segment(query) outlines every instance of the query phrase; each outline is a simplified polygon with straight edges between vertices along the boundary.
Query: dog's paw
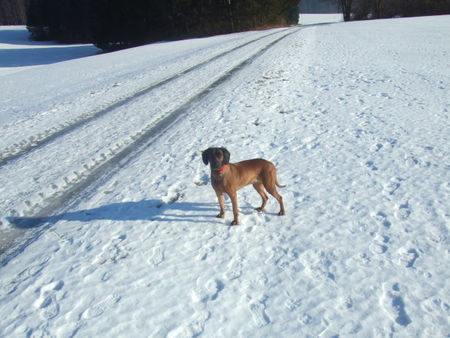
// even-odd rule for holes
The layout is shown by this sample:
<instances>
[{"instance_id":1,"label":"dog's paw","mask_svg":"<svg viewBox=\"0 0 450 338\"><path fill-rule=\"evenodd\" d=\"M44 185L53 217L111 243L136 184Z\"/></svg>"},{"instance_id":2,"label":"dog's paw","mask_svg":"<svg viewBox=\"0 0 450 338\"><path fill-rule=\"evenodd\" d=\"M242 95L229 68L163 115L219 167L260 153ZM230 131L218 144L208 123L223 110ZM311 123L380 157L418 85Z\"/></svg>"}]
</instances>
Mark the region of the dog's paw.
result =
<instances>
[{"instance_id":1,"label":"dog's paw","mask_svg":"<svg viewBox=\"0 0 450 338\"><path fill-rule=\"evenodd\" d=\"M215 217L220 218L224 218L225 217L225 213L222 212L220 213Z\"/></svg>"},{"instance_id":2,"label":"dog's paw","mask_svg":"<svg viewBox=\"0 0 450 338\"><path fill-rule=\"evenodd\" d=\"M237 225L239 225L240 224L238 220L233 220L231 223L232 226Z\"/></svg>"}]
</instances>

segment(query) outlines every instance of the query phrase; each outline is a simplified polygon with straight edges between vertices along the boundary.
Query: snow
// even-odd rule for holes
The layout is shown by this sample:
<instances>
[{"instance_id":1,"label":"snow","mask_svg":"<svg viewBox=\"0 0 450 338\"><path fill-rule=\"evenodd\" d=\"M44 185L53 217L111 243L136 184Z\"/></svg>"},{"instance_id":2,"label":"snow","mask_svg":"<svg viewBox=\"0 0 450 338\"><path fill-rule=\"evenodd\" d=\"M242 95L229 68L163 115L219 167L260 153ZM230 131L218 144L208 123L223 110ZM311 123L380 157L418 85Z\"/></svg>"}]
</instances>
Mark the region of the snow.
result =
<instances>
[{"instance_id":1,"label":"snow","mask_svg":"<svg viewBox=\"0 0 450 338\"><path fill-rule=\"evenodd\" d=\"M48 42L34 42L29 40L29 33L24 26L1 26L0 33L0 75L13 73L43 65L69 60L91 55L97 54L101 51L92 45L67 45Z\"/></svg>"},{"instance_id":2,"label":"snow","mask_svg":"<svg viewBox=\"0 0 450 338\"><path fill-rule=\"evenodd\" d=\"M341 13L315 13L317 14L309 13L300 13L299 18L299 24L304 25L322 24L329 23L333 23L345 21L343 19L343 14Z\"/></svg>"},{"instance_id":3,"label":"snow","mask_svg":"<svg viewBox=\"0 0 450 338\"><path fill-rule=\"evenodd\" d=\"M287 28L165 43L55 63L0 74L0 162L0 207L3 254L0 272L0 336L38 336L263 337L364 337L444 337L450 335L449 262L450 187L449 160L450 16L442 16ZM218 203L209 182L209 169L201 161L201 151L211 146L226 146L233 162L261 156L277 165L287 216L277 216L278 204L272 197L264 214L255 211L261 200L251 186L238 191L241 226L229 227L232 217L229 199L225 220L217 219Z\"/></svg>"}]
</instances>

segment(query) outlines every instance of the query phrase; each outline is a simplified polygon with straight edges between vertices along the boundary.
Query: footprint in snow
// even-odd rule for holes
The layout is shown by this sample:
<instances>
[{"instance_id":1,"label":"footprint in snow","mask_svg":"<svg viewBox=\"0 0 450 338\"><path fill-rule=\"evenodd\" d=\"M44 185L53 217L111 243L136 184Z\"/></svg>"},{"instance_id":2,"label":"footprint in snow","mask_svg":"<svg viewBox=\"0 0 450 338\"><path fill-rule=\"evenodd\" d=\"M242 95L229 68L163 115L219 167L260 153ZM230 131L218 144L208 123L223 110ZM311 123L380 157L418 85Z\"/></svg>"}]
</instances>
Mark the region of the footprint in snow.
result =
<instances>
[{"instance_id":1,"label":"footprint in snow","mask_svg":"<svg viewBox=\"0 0 450 338\"><path fill-rule=\"evenodd\" d=\"M124 259L128 256L130 249L122 245L120 242L122 241L127 237L123 237L112 241L103 247L102 252L95 258L94 263L103 264L110 262L116 263L120 260Z\"/></svg>"},{"instance_id":2,"label":"footprint in snow","mask_svg":"<svg viewBox=\"0 0 450 338\"><path fill-rule=\"evenodd\" d=\"M213 279L203 282L199 279L197 282L197 287L191 291L191 298L194 303L202 305L206 305L209 301L213 301L217 299L220 293L225 287L221 280L217 279Z\"/></svg>"},{"instance_id":3,"label":"footprint in snow","mask_svg":"<svg viewBox=\"0 0 450 338\"><path fill-rule=\"evenodd\" d=\"M307 336L317 337L324 333L330 325L330 324L324 315L314 316L307 313L303 313L298 319L298 322L303 326L307 327L307 332L310 334Z\"/></svg>"},{"instance_id":4,"label":"footprint in snow","mask_svg":"<svg viewBox=\"0 0 450 338\"><path fill-rule=\"evenodd\" d=\"M198 255L196 256L196 260L199 261L205 261L208 257L209 254L214 252L215 251L215 247L213 246L209 247L204 247L200 249Z\"/></svg>"},{"instance_id":5,"label":"footprint in snow","mask_svg":"<svg viewBox=\"0 0 450 338\"><path fill-rule=\"evenodd\" d=\"M171 204L183 199L185 195L185 191L186 187L177 185L174 185L169 188L167 193L166 196L162 196L162 201L167 204Z\"/></svg>"},{"instance_id":6,"label":"footprint in snow","mask_svg":"<svg viewBox=\"0 0 450 338\"><path fill-rule=\"evenodd\" d=\"M266 306L265 305L266 296L261 300L257 300L251 299L248 295L247 297L249 310L250 310L255 326L259 328L264 326L270 323L270 319L266 313L265 310Z\"/></svg>"},{"instance_id":7,"label":"footprint in snow","mask_svg":"<svg viewBox=\"0 0 450 338\"><path fill-rule=\"evenodd\" d=\"M380 304L384 310L393 321L402 326L406 327L412 322L406 311L406 306L400 291L400 287L398 283L384 283L382 287L383 292L380 300Z\"/></svg>"},{"instance_id":8,"label":"footprint in snow","mask_svg":"<svg viewBox=\"0 0 450 338\"><path fill-rule=\"evenodd\" d=\"M285 302L285 306L288 310L293 311L300 306L302 302L301 299L302 298L297 298L293 297L290 293L286 291L285 294L287 298L287 299Z\"/></svg>"},{"instance_id":9,"label":"footprint in snow","mask_svg":"<svg viewBox=\"0 0 450 338\"><path fill-rule=\"evenodd\" d=\"M379 143L372 145L370 148L371 151L376 152L380 151L381 149L382 147L383 149L383 144Z\"/></svg>"},{"instance_id":10,"label":"footprint in snow","mask_svg":"<svg viewBox=\"0 0 450 338\"><path fill-rule=\"evenodd\" d=\"M377 224L381 225L386 228L390 228L391 227L391 223L388 219L386 214L384 212L380 211L376 213L372 213L371 216Z\"/></svg>"},{"instance_id":11,"label":"footprint in snow","mask_svg":"<svg viewBox=\"0 0 450 338\"><path fill-rule=\"evenodd\" d=\"M242 273L242 266L243 266L241 257L233 259L229 264L228 263L227 269L224 274L225 279L229 280L230 281L240 277Z\"/></svg>"},{"instance_id":12,"label":"footprint in snow","mask_svg":"<svg viewBox=\"0 0 450 338\"><path fill-rule=\"evenodd\" d=\"M392 195L399 189L400 185L401 179L400 179L396 177L392 177L390 181L385 183L383 187L383 194L387 196Z\"/></svg>"},{"instance_id":13,"label":"footprint in snow","mask_svg":"<svg viewBox=\"0 0 450 338\"><path fill-rule=\"evenodd\" d=\"M181 324L181 325L172 331L168 333L167 337L170 338L198 337L203 333L205 325L207 321L210 317L210 312L206 311L200 311L194 313L191 318L189 318L186 322Z\"/></svg>"},{"instance_id":14,"label":"footprint in snow","mask_svg":"<svg viewBox=\"0 0 450 338\"><path fill-rule=\"evenodd\" d=\"M404 245L406 246L401 247L398 251L398 264L405 267L409 268L413 267L419 255L416 249L409 244Z\"/></svg>"},{"instance_id":15,"label":"footprint in snow","mask_svg":"<svg viewBox=\"0 0 450 338\"><path fill-rule=\"evenodd\" d=\"M0 281L0 299L4 296L12 293L17 290L18 286L25 281L36 276L44 269L46 264L49 260L51 256L45 256L36 264L28 267L21 271L18 275L8 281L5 277L3 281Z\"/></svg>"},{"instance_id":16,"label":"footprint in snow","mask_svg":"<svg viewBox=\"0 0 450 338\"><path fill-rule=\"evenodd\" d=\"M155 247L154 249L153 247L153 252L150 258L148 258L148 262L150 265L157 266L163 262L165 257L164 254L164 249L161 247Z\"/></svg>"},{"instance_id":17,"label":"footprint in snow","mask_svg":"<svg viewBox=\"0 0 450 338\"><path fill-rule=\"evenodd\" d=\"M408 201L397 206L397 209L395 213L395 217L399 220L403 220L407 219L410 215L411 213L411 209Z\"/></svg>"},{"instance_id":18,"label":"footprint in snow","mask_svg":"<svg viewBox=\"0 0 450 338\"><path fill-rule=\"evenodd\" d=\"M446 234L446 230L444 230L438 227L429 226L427 230L427 233L426 238L434 244L438 244L443 243L446 239L447 238Z\"/></svg>"},{"instance_id":19,"label":"footprint in snow","mask_svg":"<svg viewBox=\"0 0 450 338\"><path fill-rule=\"evenodd\" d=\"M406 154L404 157L405 164L406 166L411 168L412 167L418 166L420 163L419 161L414 155L410 154Z\"/></svg>"},{"instance_id":20,"label":"footprint in snow","mask_svg":"<svg viewBox=\"0 0 450 338\"><path fill-rule=\"evenodd\" d=\"M373 171L377 171L378 169L378 168L374 163L373 161L366 161L364 164L364 166Z\"/></svg>"},{"instance_id":21,"label":"footprint in snow","mask_svg":"<svg viewBox=\"0 0 450 338\"><path fill-rule=\"evenodd\" d=\"M372 243L371 243L369 247L370 251L375 254L382 254L387 251L387 246L384 245L380 243L376 242Z\"/></svg>"},{"instance_id":22,"label":"footprint in snow","mask_svg":"<svg viewBox=\"0 0 450 338\"><path fill-rule=\"evenodd\" d=\"M430 297L425 300L421 303L421 308L425 311L435 316L440 316L444 318L450 316L450 304L446 303L446 302L439 298L434 297Z\"/></svg>"},{"instance_id":23,"label":"footprint in snow","mask_svg":"<svg viewBox=\"0 0 450 338\"><path fill-rule=\"evenodd\" d=\"M389 237L378 234L377 234L374 239L374 242L370 244L369 248L373 254L383 254L388 248L385 244L389 242Z\"/></svg>"},{"instance_id":24,"label":"footprint in snow","mask_svg":"<svg viewBox=\"0 0 450 338\"><path fill-rule=\"evenodd\" d=\"M98 317L108 310L113 307L121 300L121 296L120 296L116 294L111 294L103 300L97 303L92 306L85 312L84 317L87 319L94 318Z\"/></svg>"},{"instance_id":25,"label":"footprint in snow","mask_svg":"<svg viewBox=\"0 0 450 338\"><path fill-rule=\"evenodd\" d=\"M305 273L313 280L326 281L335 281L336 277L332 272L331 274L332 263L335 259L334 255L320 250L316 250L312 249L303 253L300 257L300 263L303 264Z\"/></svg>"},{"instance_id":26,"label":"footprint in snow","mask_svg":"<svg viewBox=\"0 0 450 338\"><path fill-rule=\"evenodd\" d=\"M64 281L56 281L39 288L39 296L37 300L33 304L35 308L40 310L40 314L42 319L46 320L54 318L59 314L59 305L56 298L56 293L62 289L64 285Z\"/></svg>"}]
</instances>

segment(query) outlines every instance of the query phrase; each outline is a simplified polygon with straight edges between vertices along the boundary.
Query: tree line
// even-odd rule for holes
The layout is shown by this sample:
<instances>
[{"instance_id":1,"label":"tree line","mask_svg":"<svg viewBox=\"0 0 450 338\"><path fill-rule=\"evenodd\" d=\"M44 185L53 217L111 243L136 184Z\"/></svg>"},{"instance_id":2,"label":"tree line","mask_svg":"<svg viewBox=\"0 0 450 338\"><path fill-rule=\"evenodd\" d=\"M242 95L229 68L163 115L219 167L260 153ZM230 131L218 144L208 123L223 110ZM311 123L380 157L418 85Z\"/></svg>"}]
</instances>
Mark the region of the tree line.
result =
<instances>
[{"instance_id":1,"label":"tree line","mask_svg":"<svg viewBox=\"0 0 450 338\"><path fill-rule=\"evenodd\" d=\"M74 43L91 42L104 49L115 49L134 46L155 41L214 35L259 28L297 24L299 11L299 0L125 0L27 0L27 25L35 40L49 40Z\"/></svg>"},{"instance_id":2,"label":"tree line","mask_svg":"<svg viewBox=\"0 0 450 338\"><path fill-rule=\"evenodd\" d=\"M422 16L431 15L450 14L450 0L336 0L338 1L343 13L345 21L354 20L377 19L384 18L401 17Z\"/></svg>"},{"instance_id":3,"label":"tree line","mask_svg":"<svg viewBox=\"0 0 450 338\"><path fill-rule=\"evenodd\" d=\"M104 49L116 49L156 41L205 36L262 28L297 24L299 11L300 0L121 0L0 0L0 25L26 24L34 40L48 40L72 43L93 43ZM346 21L383 18L446 14L450 14L450 0L321 0L338 3Z\"/></svg>"}]
</instances>

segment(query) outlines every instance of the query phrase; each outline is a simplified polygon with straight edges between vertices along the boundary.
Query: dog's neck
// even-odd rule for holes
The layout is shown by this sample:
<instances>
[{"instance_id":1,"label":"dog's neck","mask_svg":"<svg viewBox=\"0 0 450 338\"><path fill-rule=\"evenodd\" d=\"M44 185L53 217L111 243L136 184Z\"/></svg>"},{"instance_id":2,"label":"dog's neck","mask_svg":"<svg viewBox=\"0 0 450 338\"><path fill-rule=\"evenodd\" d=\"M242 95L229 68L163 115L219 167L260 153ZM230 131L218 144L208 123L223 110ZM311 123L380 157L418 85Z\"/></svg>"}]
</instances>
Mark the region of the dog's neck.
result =
<instances>
[{"instance_id":1,"label":"dog's neck","mask_svg":"<svg viewBox=\"0 0 450 338\"><path fill-rule=\"evenodd\" d=\"M221 168L216 170L217 169L211 169L212 173L216 174L221 175L224 173L228 166L227 164L224 164Z\"/></svg>"}]
</instances>

